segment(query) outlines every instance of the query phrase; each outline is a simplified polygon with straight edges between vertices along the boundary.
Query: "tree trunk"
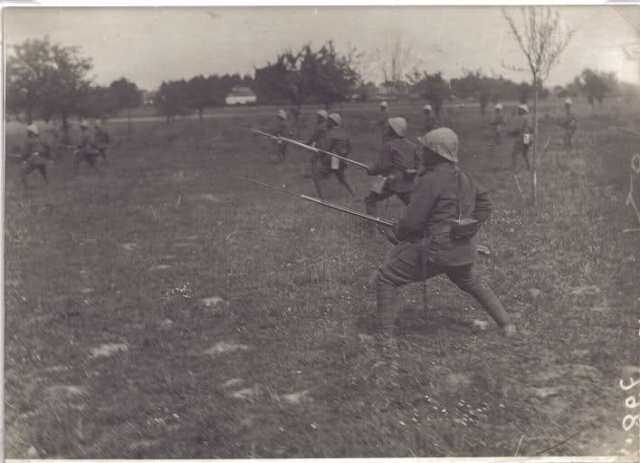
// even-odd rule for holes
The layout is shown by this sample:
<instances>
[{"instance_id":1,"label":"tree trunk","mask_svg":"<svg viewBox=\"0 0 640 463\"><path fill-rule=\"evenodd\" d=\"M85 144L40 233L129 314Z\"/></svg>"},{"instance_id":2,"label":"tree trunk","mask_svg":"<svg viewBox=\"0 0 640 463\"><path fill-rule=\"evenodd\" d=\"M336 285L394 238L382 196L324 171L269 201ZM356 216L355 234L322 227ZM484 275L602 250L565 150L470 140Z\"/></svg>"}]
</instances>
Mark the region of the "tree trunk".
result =
<instances>
[{"instance_id":1,"label":"tree trunk","mask_svg":"<svg viewBox=\"0 0 640 463\"><path fill-rule=\"evenodd\" d=\"M131 108L127 108L128 127L128 134L130 135L132 130L131 117Z\"/></svg>"},{"instance_id":2,"label":"tree trunk","mask_svg":"<svg viewBox=\"0 0 640 463\"><path fill-rule=\"evenodd\" d=\"M533 205L535 208L537 201L537 168L536 164L537 158L537 152L538 120L538 90L537 79L534 79L534 122L532 142L532 158L531 162L532 172L533 200Z\"/></svg>"}]
</instances>

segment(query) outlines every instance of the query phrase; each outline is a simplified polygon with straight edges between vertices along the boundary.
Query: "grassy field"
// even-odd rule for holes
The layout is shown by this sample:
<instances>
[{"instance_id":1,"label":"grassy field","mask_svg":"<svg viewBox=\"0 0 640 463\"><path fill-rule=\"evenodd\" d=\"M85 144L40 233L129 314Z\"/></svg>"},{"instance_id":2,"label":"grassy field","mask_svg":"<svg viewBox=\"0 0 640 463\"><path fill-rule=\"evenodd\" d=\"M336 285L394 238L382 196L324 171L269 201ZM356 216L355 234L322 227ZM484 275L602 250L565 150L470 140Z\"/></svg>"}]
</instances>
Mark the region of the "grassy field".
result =
<instances>
[{"instance_id":1,"label":"grassy field","mask_svg":"<svg viewBox=\"0 0 640 463\"><path fill-rule=\"evenodd\" d=\"M362 335L372 334L375 313L374 274L391 247L383 238L362 235L360 222L348 216L243 182L234 176L245 175L304 194L315 194L312 182L304 176L310 154L291 149L286 163L276 163L267 141L253 137L242 125L269 126L273 117L246 113L199 121L137 122L129 135L124 124L106 124L116 138L102 177L86 167L74 178L69 153L51 166L51 184L46 188L34 172L29 192L21 190L17 165L7 162L5 206L5 385L6 448L8 458L168 458L456 456L609 455L632 455L638 448L637 432L622 430L627 393L618 386L638 374L638 297L640 234L621 230L640 226L625 201L629 188L631 154L638 152L638 140L584 121L577 135L575 152L568 157L561 148L561 130L547 121L541 125L539 141L552 137L541 163L539 203L535 211L521 200L510 172L510 143L492 147L475 108L466 106L444 114L461 138L461 166L493 190L495 212L479 240L493 250L479 267L520 327L519 337L506 340L474 302L440 277L428 282L424 304L422 284L405 288L401 327L401 387L390 391L378 388L371 376L377 357ZM381 139L370 123L377 117L375 104L345 110L345 123L359 160L373 162ZM640 111L622 107L602 111L596 121L639 127ZM362 198L372 182L362 171L349 167L347 177ZM334 182L328 200L362 209ZM379 208L382 216L399 218L404 207L396 198ZM313 118L308 111L298 136L306 136ZM415 124L421 107L407 109ZM528 177L522 172L519 179L528 195ZM485 330L476 321L490 322Z\"/></svg>"}]
</instances>

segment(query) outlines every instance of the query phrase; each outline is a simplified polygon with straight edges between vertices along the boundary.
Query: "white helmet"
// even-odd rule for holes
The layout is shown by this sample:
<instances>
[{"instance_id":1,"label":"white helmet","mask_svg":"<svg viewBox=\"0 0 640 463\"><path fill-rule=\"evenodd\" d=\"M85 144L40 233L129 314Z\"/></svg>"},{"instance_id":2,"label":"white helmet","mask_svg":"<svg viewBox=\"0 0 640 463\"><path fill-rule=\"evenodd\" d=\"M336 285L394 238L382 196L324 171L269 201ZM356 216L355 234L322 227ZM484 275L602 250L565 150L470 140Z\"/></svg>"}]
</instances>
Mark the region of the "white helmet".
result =
<instances>
[{"instance_id":1,"label":"white helmet","mask_svg":"<svg viewBox=\"0 0 640 463\"><path fill-rule=\"evenodd\" d=\"M524 104L522 104L517 107L520 109L521 109L526 113L530 112L529 111L528 105Z\"/></svg>"},{"instance_id":2,"label":"white helmet","mask_svg":"<svg viewBox=\"0 0 640 463\"><path fill-rule=\"evenodd\" d=\"M328 118L331 120L337 125L340 126L342 122L341 116L337 113L333 113L328 116Z\"/></svg>"},{"instance_id":3,"label":"white helmet","mask_svg":"<svg viewBox=\"0 0 640 463\"><path fill-rule=\"evenodd\" d=\"M89 126L89 124L85 121L83 120L80 125L81 128L88 128Z\"/></svg>"},{"instance_id":4,"label":"white helmet","mask_svg":"<svg viewBox=\"0 0 640 463\"><path fill-rule=\"evenodd\" d=\"M35 135L39 135L39 132L37 126L34 124L32 124L27 127L27 132Z\"/></svg>"},{"instance_id":5,"label":"white helmet","mask_svg":"<svg viewBox=\"0 0 640 463\"><path fill-rule=\"evenodd\" d=\"M499 103L495 105L495 109L497 110L501 110L503 109L503 105L500 103Z\"/></svg>"},{"instance_id":6,"label":"white helmet","mask_svg":"<svg viewBox=\"0 0 640 463\"><path fill-rule=\"evenodd\" d=\"M422 108L426 111L432 111L432 106L429 104L427 104Z\"/></svg>"},{"instance_id":7,"label":"white helmet","mask_svg":"<svg viewBox=\"0 0 640 463\"><path fill-rule=\"evenodd\" d=\"M396 134L400 137L404 137L406 133L407 127L407 123L405 119L400 117L389 118L388 123L389 125Z\"/></svg>"},{"instance_id":8,"label":"white helmet","mask_svg":"<svg viewBox=\"0 0 640 463\"><path fill-rule=\"evenodd\" d=\"M317 111L317 115L326 120L329 116L328 112L326 110L322 109L322 110Z\"/></svg>"},{"instance_id":9,"label":"white helmet","mask_svg":"<svg viewBox=\"0 0 640 463\"><path fill-rule=\"evenodd\" d=\"M567 98L564 103L566 104L564 105L572 105L572 100L569 98Z\"/></svg>"},{"instance_id":10,"label":"white helmet","mask_svg":"<svg viewBox=\"0 0 640 463\"><path fill-rule=\"evenodd\" d=\"M285 120L287 119L287 115L285 111L283 109L279 109L277 113L277 117L281 118L281 119Z\"/></svg>"},{"instance_id":11,"label":"white helmet","mask_svg":"<svg viewBox=\"0 0 640 463\"><path fill-rule=\"evenodd\" d=\"M380 107L383 108L388 108L388 103L386 101L382 101L384 102L381 102Z\"/></svg>"}]
</instances>

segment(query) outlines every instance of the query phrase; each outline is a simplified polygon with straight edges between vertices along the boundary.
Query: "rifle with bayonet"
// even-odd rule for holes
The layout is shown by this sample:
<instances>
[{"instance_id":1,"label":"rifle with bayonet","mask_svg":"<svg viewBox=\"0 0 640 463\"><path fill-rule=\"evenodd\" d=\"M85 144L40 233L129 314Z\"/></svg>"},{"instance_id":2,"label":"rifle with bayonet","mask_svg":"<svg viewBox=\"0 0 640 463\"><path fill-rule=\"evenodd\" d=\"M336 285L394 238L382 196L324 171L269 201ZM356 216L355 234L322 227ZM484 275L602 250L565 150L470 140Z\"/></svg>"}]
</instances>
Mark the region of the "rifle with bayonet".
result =
<instances>
[{"instance_id":1,"label":"rifle with bayonet","mask_svg":"<svg viewBox=\"0 0 640 463\"><path fill-rule=\"evenodd\" d=\"M254 133L274 139L283 141L313 152L325 154L336 158L347 163L349 163L365 169L369 169L369 166L365 164L331 152L315 147L306 144L296 140L281 136L277 136L257 129L251 129Z\"/></svg>"},{"instance_id":2,"label":"rifle with bayonet","mask_svg":"<svg viewBox=\"0 0 640 463\"><path fill-rule=\"evenodd\" d=\"M398 244L400 243L393 235L389 229L393 229L396 225L395 221L375 216L352 209L310 196L298 194L287 190L269 185L250 178L238 175L237 177L259 185L265 187L311 202L352 215L356 216L375 223L378 225L378 231L393 244ZM479 254L489 255L490 251L486 246L478 245L477 248Z\"/></svg>"}]
</instances>

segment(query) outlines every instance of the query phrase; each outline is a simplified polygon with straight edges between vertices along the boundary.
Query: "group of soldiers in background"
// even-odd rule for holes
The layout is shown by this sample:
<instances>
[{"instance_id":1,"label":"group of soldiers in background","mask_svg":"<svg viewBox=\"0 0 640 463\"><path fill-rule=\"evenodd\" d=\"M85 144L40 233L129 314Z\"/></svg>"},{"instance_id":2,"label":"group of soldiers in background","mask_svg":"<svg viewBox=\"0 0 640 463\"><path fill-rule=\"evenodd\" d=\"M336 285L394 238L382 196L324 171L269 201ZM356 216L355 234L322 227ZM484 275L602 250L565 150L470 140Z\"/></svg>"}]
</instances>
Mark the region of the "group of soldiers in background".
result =
<instances>
[{"instance_id":1,"label":"group of soldiers in background","mask_svg":"<svg viewBox=\"0 0 640 463\"><path fill-rule=\"evenodd\" d=\"M74 148L74 157L73 161L74 171L77 175L81 163L85 162L100 173L101 171L95 163L100 156L108 166L107 149L110 142L110 137L107 131L103 129L100 121L95 121L92 134L89 129L89 124L83 120L80 125L80 140L78 144L73 146L59 146L64 149ZM28 188L27 176L38 169L44 181L48 184L47 167L53 160L51 143L41 139L39 130L36 124L30 124L27 129L27 140L21 156L22 162L22 168L20 172L20 177L24 187Z\"/></svg>"}]
</instances>

